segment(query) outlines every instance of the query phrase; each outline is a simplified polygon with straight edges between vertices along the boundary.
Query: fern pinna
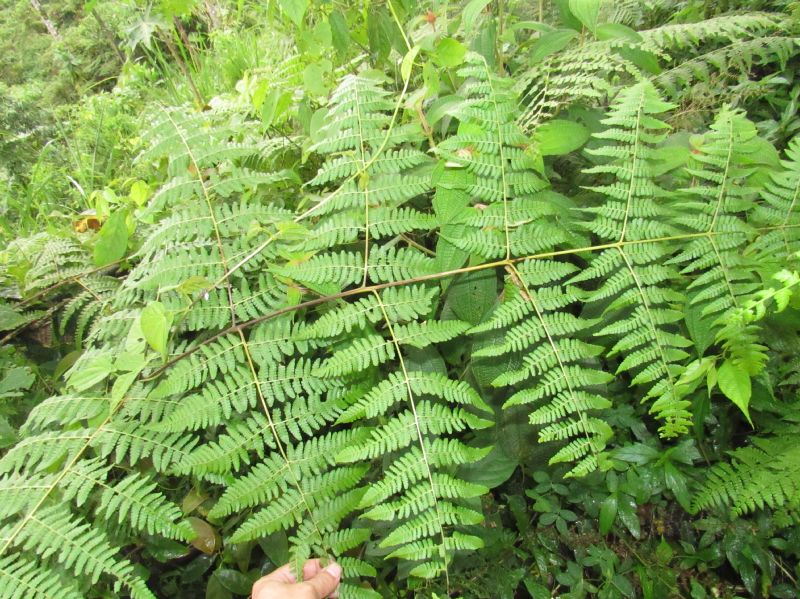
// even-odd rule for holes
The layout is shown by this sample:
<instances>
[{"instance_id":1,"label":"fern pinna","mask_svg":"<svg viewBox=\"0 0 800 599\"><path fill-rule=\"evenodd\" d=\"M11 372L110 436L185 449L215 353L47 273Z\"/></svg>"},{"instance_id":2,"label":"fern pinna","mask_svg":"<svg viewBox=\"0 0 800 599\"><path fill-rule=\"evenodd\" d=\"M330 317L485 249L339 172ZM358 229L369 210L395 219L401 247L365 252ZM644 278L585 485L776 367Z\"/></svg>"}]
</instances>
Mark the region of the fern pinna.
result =
<instances>
[{"instance_id":1,"label":"fern pinna","mask_svg":"<svg viewBox=\"0 0 800 599\"><path fill-rule=\"evenodd\" d=\"M79 295L65 313L65 323L76 318L92 343L69 373L64 390L31 412L20 442L0 458L0 597L79 596L101 581L116 592L144 598L153 595L125 551L138 535L161 535L187 543L196 533L169 492L156 481L180 476L215 499L205 518L226 531L226 543L245 543L273 535L286 535L295 567L312 555L336 557L345 569L341 597L377 596L361 579L376 575L375 560L394 560L405 576L449 580L454 561L484 544L480 498L490 490L469 476L493 449L483 431L497 425L501 411L520 406L564 473L575 477L612 466L615 426L606 413L623 387L645 404L664 438L683 435L692 424L691 404L699 392L690 365L718 360L711 347L699 344L685 314L695 309L711 331L728 331L727 320L777 268L754 257L779 252L782 262L796 261L797 144L792 142L782 165L756 159L767 145L741 111L725 107L685 164L663 160L673 107L646 78L617 92L583 156L586 187L552 186L527 135L512 83L471 52L456 73L460 92L451 105L451 129L428 137L392 86L367 73L344 77L305 147L314 160L304 165L291 144L258 139L220 112L156 114L140 161L162 165L166 180L150 201L143 219L151 224L129 257L130 271L121 281L97 280L98 309L86 309L87 298ZM461 274L490 272L485 315L455 308ZM499 358L509 366L484 385L469 369L482 360ZM745 478L746 464L762 458L755 448L715 478ZM698 508L732 498L712 483ZM680 37L677 31L643 36L656 48ZM737 509L778 503L777 498L743 498Z\"/></svg>"}]
</instances>

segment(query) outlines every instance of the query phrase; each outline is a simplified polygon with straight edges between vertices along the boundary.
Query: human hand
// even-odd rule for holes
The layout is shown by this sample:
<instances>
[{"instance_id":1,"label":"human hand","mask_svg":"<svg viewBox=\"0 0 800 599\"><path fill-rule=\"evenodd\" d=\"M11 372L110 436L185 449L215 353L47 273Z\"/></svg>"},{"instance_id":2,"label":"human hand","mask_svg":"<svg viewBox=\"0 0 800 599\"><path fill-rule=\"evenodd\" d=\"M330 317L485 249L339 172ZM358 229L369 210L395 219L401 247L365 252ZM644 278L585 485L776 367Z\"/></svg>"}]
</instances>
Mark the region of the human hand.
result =
<instances>
[{"instance_id":1,"label":"human hand","mask_svg":"<svg viewBox=\"0 0 800 599\"><path fill-rule=\"evenodd\" d=\"M322 599L339 597L337 590L341 579L342 567L333 561L324 567L319 559L313 559L306 562L303 567L303 582L298 582L289 564L285 565L255 582L252 591L252 599Z\"/></svg>"}]
</instances>

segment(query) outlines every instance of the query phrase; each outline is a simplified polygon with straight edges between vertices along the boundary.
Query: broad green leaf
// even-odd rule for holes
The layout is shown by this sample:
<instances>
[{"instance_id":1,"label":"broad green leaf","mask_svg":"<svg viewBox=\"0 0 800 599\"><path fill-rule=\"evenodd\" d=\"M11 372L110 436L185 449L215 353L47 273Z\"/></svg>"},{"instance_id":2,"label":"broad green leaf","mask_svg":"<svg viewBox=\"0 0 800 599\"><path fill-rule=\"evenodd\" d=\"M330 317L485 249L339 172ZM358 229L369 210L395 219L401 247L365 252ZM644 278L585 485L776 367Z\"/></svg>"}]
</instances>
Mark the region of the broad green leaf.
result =
<instances>
[{"instance_id":1,"label":"broad green leaf","mask_svg":"<svg viewBox=\"0 0 800 599\"><path fill-rule=\"evenodd\" d=\"M329 55L332 44L332 31L328 21L323 20L318 22L312 27L306 29L299 34L298 45L301 52L311 58L315 59L320 57Z\"/></svg>"},{"instance_id":2,"label":"broad green leaf","mask_svg":"<svg viewBox=\"0 0 800 599\"><path fill-rule=\"evenodd\" d=\"M573 15L588 29L594 33L597 29L597 23L601 0L569 0L569 8Z\"/></svg>"},{"instance_id":3,"label":"broad green leaf","mask_svg":"<svg viewBox=\"0 0 800 599\"><path fill-rule=\"evenodd\" d=\"M461 479L475 484L479 484L489 488L495 488L510 478L518 465L518 461L510 457L499 447L494 447L490 452L479 461L461 466L458 470L457 476Z\"/></svg>"},{"instance_id":4,"label":"broad green leaf","mask_svg":"<svg viewBox=\"0 0 800 599\"><path fill-rule=\"evenodd\" d=\"M233 599L234 595L227 589L226 589L215 575L211 575L206 586L205 599Z\"/></svg>"},{"instance_id":5,"label":"broad green leaf","mask_svg":"<svg viewBox=\"0 0 800 599\"><path fill-rule=\"evenodd\" d=\"M462 14L462 23L466 32L469 33L474 29L475 22L479 15L492 0L471 0L464 8Z\"/></svg>"},{"instance_id":6,"label":"broad green leaf","mask_svg":"<svg viewBox=\"0 0 800 599\"><path fill-rule=\"evenodd\" d=\"M780 156L773 144L766 140L760 137L755 137L748 141L748 149L753 151L742 158L743 162L750 162L754 164L764 165L777 170L781 168Z\"/></svg>"},{"instance_id":7,"label":"broad green leaf","mask_svg":"<svg viewBox=\"0 0 800 599\"><path fill-rule=\"evenodd\" d=\"M616 494L610 495L601 503L599 515L599 532L604 535L609 533L616 518L618 507L618 498Z\"/></svg>"},{"instance_id":8,"label":"broad green leaf","mask_svg":"<svg viewBox=\"0 0 800 599\"><path fill-rule=\"evenodd\" d=\"M402 61L400 70L403 81L407 83L410 78L414 61L420 50L420 45L416 45L407 52Z\"/></svg>"},{"instance_id":9,"label":"broad green leaf","mask_svg":"<svg viewBox=\"0 0 800 599\"><path fill-rule=\"evenodd\" d=\"M331 62L327 60L321 60L307 65L303 73L304 88L310 96L315 97L325 96L328 92L330 88L327 82L327 75L331 72L332 66Z\"/></svg>"},{"instance_id":10,"label":"broad green leaf","mask_svg":"<svg viewBox=\"0 0 800 599\"><path fill-rule=\"evenodd\" d=\"M308 0L278 0L278 4L283 12L296 26L300 27L308 7Z\"/></svg>"},{"instance_id":11,"label":"broad green leaf","mask_svg":"<svg viewBox=\"0 0 800 599\"><path fill-rule=\"evenodd\" d=\"M52 375L52 380L59 380L73 365L80 357L83 353L83 349L76 349L64 356L58 363Z\"/></svg>"},{"instance_id":12,"label":"broad green leaf","mask_svg":"<svg viewBox=\"0 0 800 599\"><path fill-rule=\"evenodd\" d=\"M454 117L458 115L461 108L466 105L462 97L455 95L450 95L438 98L431 103L427 110L426 118L430 126L433 126L446 116Z\"/></svg>"},{"instance_id":13,"label":"broad green leaf","mask_svg":"<svg viewBox=\"0 0 800 599\"><path fill-rule=\"evenodd\" d=\"M574 39L580 34L572 29L559 29L550 32L544 33L532 47L529 59L531 63L536 63L541 62L546 57L563 49Z\"/></svg>"},{"instance_id":14,"label":"broad green leaf","mask_svg":"<svg viewBox=\"0 0 800 599\"><path fill-rule=\"evenodd\" d=\"M370 53L379 61L385 60L393 47L403 53L407 50L402 35L390 13L385 7L373 5L369 11L367 19L367 31Z\"/></svg>"},{"instance_id":15,"label":"broad green leaf","mask_svg":"<svg viewBox=\"0 0 800 599\"><path fill-rule=\"evenodd\" d=\"M751 381L750 376L743 367L735 365L731 360L725 360L718 370L717 375L717 383L722 393L738 407L746 417L748 421L752 424L749 414L749 404L752 392Z\"/></svg>"},{"instance_id":16,"label":"broad green leaf","mask_svg":"<svg viewBox=\"0 0 800 599\"><path fill-rule=\"evenodd\" d=\"M621 521L635 539L641 538L641 527L637 512L637 505L633 498L623 494L618 501L618 514Z\"/></svg>"},{"instance_id":17,"label":"broad green leaf","mask_svg":"<svg viewBox=\"0 0 800 599\"><path fill-rule=\"evenodd\" d=\"M260 111L262 122L266 127L273 124L284 115L291 104L292 98L291 92L283 91L277 88L270 90L262 104Z\"/></svg>"},{"instance_id":18,"label":"broad green leaf","mask_svg":"<svg viewBox=\"0 0 800 599\"><path fill-rule=\"evenodd\" d=\"M94 248L94 262L96 266L104 266L120 259L125 255L128 243L128 231L126 222L127 212L122 209L112 214L104 224L98 233Z\"/></svg>"},{"instance_id":19,"label":"broad green leaf","mask_svg":"<svg viewBox=\"0 0 800 599\"><path fill-rule=\"evenodd\" d=\"M236 570L228 568L221 568L215 571L214 575L226 589L238 595L249 595L252 589L253 581L251 578Z\"/></svg>"},{"instance_id":20,"label":"broad green leaf","mask_svg":"<svg viewBox=\"0 0 800 599\"><path fill-rule=\"evenodd\" d=\"M158 12L170 19L174 17L184 17L189 15L196 4L198 0L160 0L158 3Z\"/></svg>"},{"instance_id":21,"label":"broad green leaf","mask_svg":"<svg viewBox=\"0 0 800 599\"><path fill-rule=\"evenodd\" d=\"M607 40L616 39L627 40L636 43L643 41L641 35L631 28L619 23L603 23L605 24L598 25L595 32L598 40Z\"/></svg>"},{"instance_id":22,"label":"broad green leaf","mask_svg":"<svg viewBox=\"0 0 800 599\"><path fill-rule=\"evenodd\" d=\"M350 47L350 36L347 22L342 12L334 9L328 17L328 21L331 28L332 45L340 55L345 55Z\"/></svg>"},{"instance_id":23,"label":"broad green leaf","mask_svg":"<svg viewBox=\"0 0 800 599\"><path fill-rule=\"evenodd\" d=\"M129 192L130 199L139 207L143 206L147 201L151 194L149 186L144 181L138 180L131 185Z\"/></svg>"},{"instance_id":24,"label":"broad green leaf","mask_svg":"<svg viewBox=\"0 0 800 599\"><path fill-rule=\"evenodd\" d=\"M163 304L159 302L152 302L142 310L139 321L142 333L145 339L152 349L166 357L166 347L172 320L171 314L168 314Z\"/></svg>"},{"instance_id":25,"label":"broad green leaf","mask_svg":"<svg viewBox=\"0 0 800 599\"><path fill-rule=\"evenodd\" d=\"M691 499L685 475L678 470L670 461L664 464L664 470L666 487L671 491L683 509L689 512L691 508Z\"/></svg>"},{"instance_id":26,"label":"broad green leaf","mask_svg":"<svg viewBox=\"0 0 800 599\"><path fill-rule=\"evenodd\" d=\"M559 119L555 119L544 123L537 129L534 138L538 145L540 153L544 156L568 154L584 145L589 138L590 132L586 127L577 122Z\"/></svg>"},{"instance_id":27,"label":"broad green leaf","mask_svg":"<svg viewBox=\"0 0 800 599\"><path fill-rule=\"evenodd\" d=\"M520 21L510 26L508 30L515 31L533 30L542 33L546 33L554 30L554 28L550 25L536 21Z\"/></svg>"},{"instance_id":28,"label":"broad green leaf","mask_svg":"<svg viewBox=\"0 0 800 599\"><path fill-rule=\"evenodd\" d=\"M670 144L654 149L652 155L652 172L654 176L660 176L686 164L691 156L689 148L685 145Z\"/></svg>"},{"instance_id":29,"label":"broad green leaf","mask_svg":"<svg viewBox=\"0 0 800 599\"><path fill-rule=\"evenodd\" d=\"M132 372L128 372L118 376L112 387L111 394L110 410L112 414L116 407L122 400L124 396L139 375L139 371Z\"/></svg>"},{"instance_id":30,"label":"broad green leaf","mask_svg":"<svg viewBox=\"0 0 800 599\"><path fill-rule=\"evenodd\" d=\"M488 269L487 270L463 274L457 277L448 290L447 305L459 319L477 325L497 301L497 278L494 270Z\"/></svg>"},{"instance_id":31,"label":"broad green leaf","mask_svg":"<svg viewBox=\"0 0 800 599\"><path fill-rule=\"evenodd\" d=\"M432 62L426 61L423 66L422 73L425 90L425 97L428 98L434 97L438 94L440 86L440 80L439 71Z\"/></svg>"},{"instance_id":32,"label":"broad green leaf","mask_svg":"<svg viewBox=\"0 0 800 599\"><path fill-rule=\"evenodd\" d=\"M23 366L14 366L6 371L3 377L0 381L0 396L1 396L24 390L29 389L35 380L35 376L29 367Z\"/></svg>"},{"instance_id":33,"label":"broad green leaf","mask_svg":"<svg viewBox=\"0 0 800 599\"><path fill-rule=\"evenodd\" d=\"M698 356L702 356L715 340L715 332L712 326L712 321L708 318L703 316L703 307L690 301L684 305L684 318L690 337L694 343Z\"/></svg>"},{"instance_id":34,"label":"broad green leaf","mask_svg":"<svg viewBox=\"0 0 800 599\"><path fill-rule=\"evenodd\" d=\"M497 31L496 19L493 18L484 20L478 33L474 38L469 48L483 56L490 68L494 67L496 63Z\"/></svg>"},{"instance_id":35,"label":"broad green leaf","mask_svg":"<svg viewBox=\"0 0 800 599\"><path fill-rule=\"evenodd\" d=\"M272 563L277 565L281 565L288 562L290 558L289 549L289 544L286 532L281 530L259 539L258 543L263 552Z\"/></svg>"},{"instance_id":36,"label":"broad green leaf","mask_svg":"<svg viewBox=\"0 0 800 599\"><path fill-rule=\"evenodd\" d=\"M216 556L210 556L202 554L190 562L182 570L180 580L182 584L186 584L200 580L202 577L214 563L216 560ZM210 581L208 586L210 586L211 582Z\"/></svg>"},{"instance_id":37,"label":"broad green leaf","mask_svg":"<svg viewBox=\"0 0 800 599\"><path fill-rule=\"evenodd\" d=\"M26 322L28 320L24 316L12 308L6 305L0 305L0 331L13 330Z\"/></svg>"},{"instance_id":38,"label":"broad green leaf","mask_svg":"<svg viewBox=\"0 0 800 599\"><path fill-rule=\"evenodd\" d=\"M78 391L86 390L105 379L114 371L112 356L108 354L101 354L77 365L71 372L68 378L67 383L73 390Z\"/></svg>"},{"instance_id":39,"label":"broad green leaf","mask_svg":"<svg viewBox=\"0 0 800 599\"><path fill-rule=\"evenodd\" d=\"M143 369L147 362L144 353L144 346L142 346L136 351L125 351L117 354L114 363L114 367L116 371L127 372L138 372Z\"/></svg>"},{"instance_id":40,"label":"broad green leaf","mask_svg":"<svg viewBox=\"0 0 800 599\"><path fill-rule=\"evenodd\" d=\"M192 295L198 292L210 289L214 284L205 277L195 275L183 281L176 289L178 292L188 295Z\"/></svg>"},{"instance_id":41,"label":"broad green leaf","mask_svg":"<svg viewBox=\"0 0 800 599\"><path fill-rule=\"evenodd\" d=\"M625 461L637 464L642 465L655 461L660 457L660 453L657 449L642 443L637 443L630 445L621 447L613 452L613 457Z\"/></svg>"},{"instance_id":42,"label":"broad green leaf","mask_svg":"<svg viewBox=\"0 0 800 599\"><path fill-rule=\"evenodd\" d=\"M10 424L5 416L0 415L0 449L3 449L16 443L18 439L16 431Z\"/></svg>"},{"instance_id":43,"label":"broad green leaf","mask_svg":"<svg viewBox=\"0 0 800 599\"><path fill-rule=\"evenodd\" d=\"M195 548L209 555L215 553L221 545L221 538L217 530L206 521L200 518L192 516L187 519L194 531L195 535L191 543Z\"/></svg>"},{"instance_id":44,"label":"broad green leaf","mask_svg":"<svg viewBox=\"0 0 800 599\"><path fill-rule=\"evenodd\" d=\"M147 553L160 562L165 563L190 555L190 548L184 543L180 542L157 535L144 535L142 540Z\"/></svg>"},{"instance_id":45,"label":"broad green leaf","mask_svg":"<svg viewBox=\"0 0 800 599\"><path fill-rule=\"evenodd\" d=\"M657 56L652 52L638 48L630 47L622 47L617 50L621 56L630 61L644 71L651 74L657 74L661 72L661 67Z\"/></svg>"},{"instance_id":46,"label":"broad green leaf","mask_svg":"<svg viewBox=\"0 0 800 599\"><path fill-rule=\"evenodd\" d=\"M662 536L662 538L655 552L656 557L660 563L665 565L669 563L673 556L674 552L672 548L666 540Z\"/></svg>"},{"instance_id":47,"label":"broad green leaf","mask_svg":"<svg viewBox=\"0 0 800 599\"><path fill-rule=\"evenodd\" d=\"M447 68L455 67L459 65L463 62L466 51L466 47L460 42L452 38L443 38L436 45L432 58L434 62L440 66Z\"/></svg>"}]
</instances>

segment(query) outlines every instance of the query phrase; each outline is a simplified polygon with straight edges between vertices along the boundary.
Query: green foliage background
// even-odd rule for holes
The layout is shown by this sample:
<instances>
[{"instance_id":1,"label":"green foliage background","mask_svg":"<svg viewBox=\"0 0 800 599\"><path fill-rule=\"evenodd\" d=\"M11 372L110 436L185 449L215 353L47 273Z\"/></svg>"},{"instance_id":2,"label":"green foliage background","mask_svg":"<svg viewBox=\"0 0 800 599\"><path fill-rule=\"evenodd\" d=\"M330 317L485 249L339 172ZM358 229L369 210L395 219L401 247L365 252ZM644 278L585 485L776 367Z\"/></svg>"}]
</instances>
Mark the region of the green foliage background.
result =
<instances>
[{"instance_id":1,"label":"green foliage background","mask_svg":"<svg viewBox=\"0 0 800 599\"><path fill-rule=\"evenodd\" d=\"M380 1L357 4L300 0L163 0L156 2L2 0L1 7L0 205L5 245L0 262L0 597L247 597L254 579L282 564L324 555L344 564L343 597L797 597L800 572L798 401L800 122L797 117L798 6L789 1Z\"/></svg>"}]
</instances>

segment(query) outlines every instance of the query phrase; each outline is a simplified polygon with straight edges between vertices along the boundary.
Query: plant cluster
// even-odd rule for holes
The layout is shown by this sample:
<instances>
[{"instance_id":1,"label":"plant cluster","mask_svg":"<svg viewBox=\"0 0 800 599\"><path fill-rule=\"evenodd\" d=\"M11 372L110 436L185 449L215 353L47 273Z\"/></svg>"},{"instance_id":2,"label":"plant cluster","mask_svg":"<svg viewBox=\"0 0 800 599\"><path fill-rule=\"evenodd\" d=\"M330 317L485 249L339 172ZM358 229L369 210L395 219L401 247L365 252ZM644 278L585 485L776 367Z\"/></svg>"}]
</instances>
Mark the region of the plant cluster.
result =
<instances>
[{"instance_id":1,"label":"plant cluster","mask_svg":"<svg viewBox=\"0 0 800 599\"><path fill-rule=\"evenodd\" d=\"M77 133L93 127L103 160L79 161L73 184L90 208L60 223L29 207L37 192L32 178L10 188L32 217L0 254L2 356L0 390L0 597L243 596L262 573L289 561L298 570L311 556L334 558L345 568L340 597L796 597L800 589L800 452L797 448L800 326L800 137L796 137L796 8L784 2L570 1L437 3L387 0L363 10L301 0L279 0L260 39L248 28L260 9L241 2L161 2L128 18L126 64L113 93L94 96L84 111L73 110ZM234 37L272 40L270 56L256 56ZM127 112L134 106L146 117L140 129ZM95 3L86 11L113 11L115 2Z\"/></svg>"}]
</instances>

